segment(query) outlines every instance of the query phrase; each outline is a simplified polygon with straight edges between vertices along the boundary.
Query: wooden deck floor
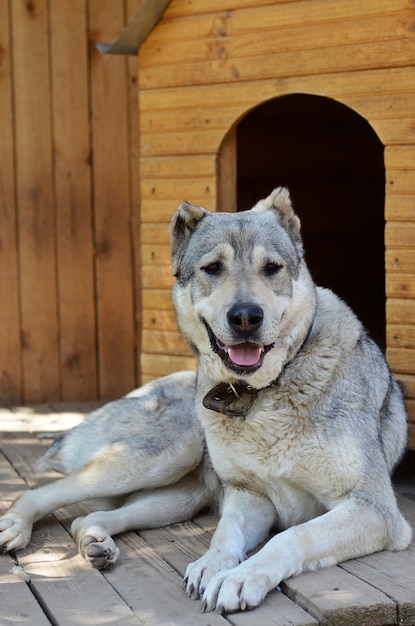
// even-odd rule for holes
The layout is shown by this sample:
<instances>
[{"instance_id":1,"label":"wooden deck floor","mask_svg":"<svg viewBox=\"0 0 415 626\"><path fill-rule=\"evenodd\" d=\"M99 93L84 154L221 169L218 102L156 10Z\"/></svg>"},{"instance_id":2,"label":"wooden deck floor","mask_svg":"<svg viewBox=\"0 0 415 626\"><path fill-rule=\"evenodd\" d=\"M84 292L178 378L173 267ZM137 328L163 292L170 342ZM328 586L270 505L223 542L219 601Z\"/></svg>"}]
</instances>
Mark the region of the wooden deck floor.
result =
<instances>
[{"instance_id":1,"label":"wooden deck floor","mask_svg":"<svg viewBox=\"0 0 415 626\"><path fill-rule=\"evenodd\" d=\"M70 521L86 511L79 505L62 509L36 525L31 542L26 550L0 557L0 625L28 624L32 626L103 625L190 626L267 626L327 624L340 625L415 624L415 541L404 553L379 553L318 572L306 574L286 581L281 590L270 593L265 602L255 610L223 617L217 614L200 614L200 602L189 600L182 589L182 579L187 563L205 551L216 522L213 516L203 514L191 522L156 530L126 533L116 539L122 555L113 569L101 573L88 566L78 554L69 532ZM63 430L79 422L91 406L45 406L21 409L0 409L0 471L1 477L0 510L4 511L12 500L24 490L39 483L33 471L34 463L51 439L44 434ZM401 509L415 528L415 485L410 479L397 484ZM41 483L59 475L49 474L40 476Z\"/></svg>"}]
</instances>

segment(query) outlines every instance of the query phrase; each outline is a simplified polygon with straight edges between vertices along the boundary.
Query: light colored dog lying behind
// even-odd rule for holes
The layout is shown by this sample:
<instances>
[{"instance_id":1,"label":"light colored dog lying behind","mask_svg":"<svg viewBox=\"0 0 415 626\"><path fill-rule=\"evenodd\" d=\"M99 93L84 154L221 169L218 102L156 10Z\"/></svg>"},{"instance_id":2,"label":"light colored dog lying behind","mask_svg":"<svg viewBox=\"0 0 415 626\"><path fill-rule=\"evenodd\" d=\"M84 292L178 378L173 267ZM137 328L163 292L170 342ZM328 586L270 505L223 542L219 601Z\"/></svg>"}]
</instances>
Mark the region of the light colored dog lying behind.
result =
<instances>
[{"instance_id":1,"label":"light colored dog lying behind","mask_svg":"<svg viewBox=\"0 0 415 626\"><path fill-rule=\"evenodd\" d=\"M54 509L76 501L98 497L117 498L112 510L98 511L74 521L72 528L82 554L98 568L115 562L118 552L111 535L133 528L153 527L188 519L203 507L221 504L221 518L207 554L188 566L185 579L186 592L193 598L202 597L202 610L227 612L255 607L283 578L384 549L399 550L408 547L412 531L398 510L389 475L405 450L407 425L402 394L380 351L347 305L330 291L314 285L305 262L299 220L293 211L287 190L279 188L249 211L233 214L215 213L184 203L176 211L171 226L173 265L176 281L173 293L179 327L198 358L197 382L194 373L178 373L145 386L131 396L108 405L57 441L43 459L43 465L70 474L64 479L23 495L0 520L0 542L7 551L25 546L29 540L33 522ZM264 546L247 559L247 553L269 537Z\"/></svg>"},{"instance_id":2,"label":"light colored dog lying behind","mask_svg":"<svg viewBox=\"0 0 415 626\"><path fill-rule=\"evenodd\" d=\"M102 569L115 563L120 553L112 536L134 528L154 528L190 519L200 510L219 501L220 490L218 479L207 458L203 432L194 410L196 372L182 371L152 382L134 391L126 397L107 404L89 415L82 423L59 436L38 462L38 471L51 469L64 473L66 477L32 491L26 491L0 520L0 543L5 551L17 550L26 546L30 540L33 524L49 513L63 506L87 500L93 508L95 498L98 509L85 517L74 520L71 529L82 556L96 568Z\"/></svg>"}]
</instances>

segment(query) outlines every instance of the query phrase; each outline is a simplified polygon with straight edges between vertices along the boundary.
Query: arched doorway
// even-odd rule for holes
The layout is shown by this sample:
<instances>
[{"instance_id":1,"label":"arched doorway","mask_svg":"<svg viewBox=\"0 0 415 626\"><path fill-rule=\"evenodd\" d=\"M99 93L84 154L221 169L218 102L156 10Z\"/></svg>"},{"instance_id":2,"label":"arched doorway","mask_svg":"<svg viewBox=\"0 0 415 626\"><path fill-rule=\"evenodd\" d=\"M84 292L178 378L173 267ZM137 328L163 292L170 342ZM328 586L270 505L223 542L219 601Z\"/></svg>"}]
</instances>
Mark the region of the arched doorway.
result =
<instances>
[{"instance_id":1,"label":"arched doorway","mask_svg":"<svg viewBox=\"0 0 415 626\"><path fill-rule=\"evenodd\" d=\"M385 347L384 195L385 191L385 173L382 144L367 121L345 105L328 98L301 94L294 94L271 100L254 109L241 120L236 128L236 141L233 145L236 164L236 205L239 211L249 208L260 198L265 197L275 186L284 185L290 189L295 209L301 218L308 265L317 284L330 287L354 309L379 345Z\"/></svg>"}]
</instances>

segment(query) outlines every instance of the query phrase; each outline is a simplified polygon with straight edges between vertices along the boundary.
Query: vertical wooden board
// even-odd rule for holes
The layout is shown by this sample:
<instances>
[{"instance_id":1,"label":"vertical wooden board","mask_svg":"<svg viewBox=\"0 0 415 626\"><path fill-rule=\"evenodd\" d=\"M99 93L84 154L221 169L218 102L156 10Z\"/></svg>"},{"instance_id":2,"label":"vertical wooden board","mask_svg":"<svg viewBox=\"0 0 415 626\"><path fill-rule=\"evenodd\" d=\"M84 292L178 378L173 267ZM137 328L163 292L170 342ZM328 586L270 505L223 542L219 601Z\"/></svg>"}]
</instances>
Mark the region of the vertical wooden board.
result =
<instances>
[{"instance_id":1,"label":"vertical wooden board","mask_svg":"<svg viewBox=\"0 0 415 626\"><path fill-rule=\"evenodd\" d=\"M217 160L217 210L231 212L236 212L237 208L237 143L236 126L229 131L221 145Z\"/></svg>"},{"instance_id":2,"label":"vertical wooden board","mask_svg":"<svg viewBox=\"0 0 415 626\"><path fill-rule=\"evenodd\" d=\"M133 291L129 164L128 135L126 59L121 56L103 55L94 47L96 42L113 40L125 25L124 4L122 0L91 0L89 4L89 22L91 45L91 90L94 169L93 184L96 263L96 289L98 320L99 388L100 398L118 397L135 386L135 330L133 304Z\"/></svg>"},{"instance_id":3,"label":"vertical wooden board","mask_svg":"<svg viewBox=\"0 0 415 626\"><path fill-rule=\"evenodd\" d=\"M12 404L21 402L20 334L19 322L18 278L15 193L14 150L12 100L11 63L9 29L10 25L9 4L3 0L0 3L0 48L1 52L0 71L0 230L0 344L0 404Z\"/></svg>"},{"instance_id":4,"label":"vertical wooden board","mask_svg":"<svg viewBox=\"0 0 415 626\"><path fill-rule=\"evenodd\" d=\"M74 0L70 2L50 3L50 14L53 134L56 209L57 263L60 331L60 356L63 400L93 399L97 397L97 377L95 333L94 272L91 193L91 163L89 129L88 74L88 43L86 39L86 11L85 0Z\"/></svg>"},{"instance_id":5,"label":"vertical wooden board","mask_svg":"<svg viewBox=\"0 0 415 626\"><path fill-rule=\"evenodd\" d=\"M141 382L140 364L142 319L141 314L142 307L141 288L141 265L140 242L140 182L141 178L139 150L140 144L139 130L138 83L138 64L137 57L129 56L127 60L127 72L129 129L128 133L129 147L131 206L132 221L131 228L133 260L134 287L134 307L136 331L135 356L136 379L135 384L140 386ZM145 0L127 0L127 21L130 21Z\"/></svg>"},{"instance_id":6,"label":"vertical wooden board","mask_svg":"<svg viewBox=\"0 0 415 626\"><path fill-rule=\"evenodd\" d=\"M33 0L29 2L11 2L12 28L16 146L18 219L19 231L20 292L22 326L23 398L24 402L39 402L59 398L59 375L55 248L55 225L52 166L50 91L47 0Z\"/></svg>"}]
</instances>

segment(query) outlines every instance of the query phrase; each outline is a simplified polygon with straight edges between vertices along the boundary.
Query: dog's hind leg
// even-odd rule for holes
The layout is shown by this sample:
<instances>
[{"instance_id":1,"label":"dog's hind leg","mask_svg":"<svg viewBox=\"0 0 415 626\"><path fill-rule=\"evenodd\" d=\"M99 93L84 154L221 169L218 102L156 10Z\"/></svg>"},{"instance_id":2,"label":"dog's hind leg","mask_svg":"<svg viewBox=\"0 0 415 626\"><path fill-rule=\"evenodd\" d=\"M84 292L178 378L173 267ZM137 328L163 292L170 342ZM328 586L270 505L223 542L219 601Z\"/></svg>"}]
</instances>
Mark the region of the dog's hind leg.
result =
<instances>
[{"instance_id":1,"label":"dog's hind leg","mask_svg":"<svg viewBox=\"0 0 415 626\"><path fill-rule=\"evenodd\" d=\"M133 529L155 528L188 520L204 508L218 502L218 481L213 472L200 466L175 484L152 491L145 491L132 494L120 508L106 511L96 511L82 518L78 518L72 523L71 530L81 555L95 568L103 569L114 564L118 558L120 552L111 536Z\"/></svg>"},{"instance_id":2,"label":"dog's hind leg","mask_svg":"<svg viewBox=\"0 0 415 626\"><path fill-rule=\"evenodd\" d=\"M90 499L124 495L143 489L156 489L176 482L192 470L199 463L202 452L192 455L189 449L189 459L178 458L166 450L154 456L136 451L134 458L123 457L123 448L118 449L114 446L111 450L104 452L72 474L34 490L27 491L13 503L9 510L0 519L0 545L3 551L8 551L24 548L30 540L33 524L49 513L60 507Z\"/></svg>"}]
</instances>

